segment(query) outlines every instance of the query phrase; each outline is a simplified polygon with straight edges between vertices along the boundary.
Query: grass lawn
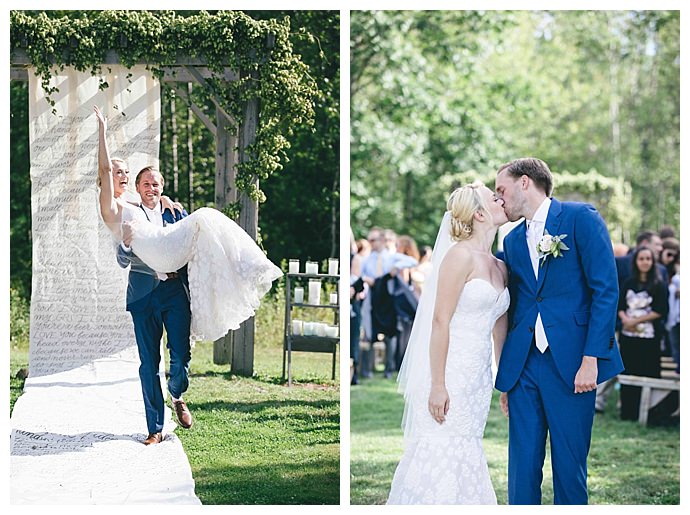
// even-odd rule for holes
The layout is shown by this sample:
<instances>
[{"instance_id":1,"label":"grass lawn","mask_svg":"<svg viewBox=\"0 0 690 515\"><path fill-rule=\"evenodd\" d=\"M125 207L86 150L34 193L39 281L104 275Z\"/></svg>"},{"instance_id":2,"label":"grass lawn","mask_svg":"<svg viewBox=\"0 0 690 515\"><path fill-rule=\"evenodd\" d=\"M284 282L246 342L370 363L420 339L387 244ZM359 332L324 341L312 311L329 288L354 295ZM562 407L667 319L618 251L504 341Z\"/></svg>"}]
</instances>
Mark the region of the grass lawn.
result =
<instances>
[{"instance_id":1,"label":"grass lawn","mask_svg":"<svg viewBox=\"0 0 690 515\"><path fill-rule=\"evenodd\" d=\"M596 416L588 465L590 504L680 504L680 428L641 427L637 422L621 421L616 414L617 393L611 396L605 414ZM374 379L363 380L360 385L351 387L351 451L350 500L353 505L385 504L395 468L403 452L402 432L400 422L404 404L402 396L395 391L397 384L394 379L384 379L378 374ZM507 463L508 421L500 412L498 405L498 393L495 391L485 433L484 445L493 484L499 504L507 504ZM552 476L548 446L544 471L543 504L553 504Z\"/></svg>"},{"instance_id":2,"label":"grass lawn","mask_svg":"<svg viewBox=\"0 0 690 515\"><path fill-rule=\"evenodd\" d=\"M293 386L289 388L281 382L282 364L282 303L270 298L257 313L257 342L255 350L255 374L253 378L242 378L229 375L229 365L213 365L212 342L198 343L192 351L190 387L185 398L195 418L194 426L189 431L179 428L175 432L181 440L190 462L196 485L196 494L204 504L339 504L339 461L340 421L339 382L331 380L331 355L298 352L293 355ZM28 343L15 341L11 348L10 381L10 403L12 408L23 387L23 380L15 378L17 371L28 365Z\"/></svg>"}]
</instances>

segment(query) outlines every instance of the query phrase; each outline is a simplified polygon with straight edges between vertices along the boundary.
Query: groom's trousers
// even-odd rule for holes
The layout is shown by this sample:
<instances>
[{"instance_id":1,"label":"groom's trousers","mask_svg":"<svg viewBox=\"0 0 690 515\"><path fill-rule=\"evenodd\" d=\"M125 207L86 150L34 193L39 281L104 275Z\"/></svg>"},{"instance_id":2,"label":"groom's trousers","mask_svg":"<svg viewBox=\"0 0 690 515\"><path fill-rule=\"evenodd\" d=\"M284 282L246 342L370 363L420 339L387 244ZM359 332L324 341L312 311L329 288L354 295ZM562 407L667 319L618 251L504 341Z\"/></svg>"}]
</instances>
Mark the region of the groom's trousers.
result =
<instances>
[{"instance_id":1,"label":"groom's trousers","mask_svg":"<svg viewBox=\"0 0 690 515\"><path fill-rule=\"evenodd\" d=\"M131 312L140 360L139 375L141 383L148 429L149 433L162 432L164 421L164 411L165 407L159 374L161 356L160 345L164 327L167 334L167 344L170 354L170 376L168 382L168 390L173 397L180 398L188 387L189 364L191 359L190 340L191 311L186 292L180 279L169 279L159 283L152 293L148 307L142 311Z\"/></svg>"},{"instance_id":2,"label":"groom's trousers","mask_svg":"<svg viewBox=\"0 0 690 515\"><path fill-rule=\"evenodd\" d=\"M545 457L546 436L550 436L554 497L554 504L587 504L587 456L589 451L595 408L596 391L574 394L574 385L567 385L559 375L549 348L542 354L533 343L519 381L508 393L509 421L509 467L508 490L509 504L541 504L542 471Z\"/></svg>"}]
</instances>

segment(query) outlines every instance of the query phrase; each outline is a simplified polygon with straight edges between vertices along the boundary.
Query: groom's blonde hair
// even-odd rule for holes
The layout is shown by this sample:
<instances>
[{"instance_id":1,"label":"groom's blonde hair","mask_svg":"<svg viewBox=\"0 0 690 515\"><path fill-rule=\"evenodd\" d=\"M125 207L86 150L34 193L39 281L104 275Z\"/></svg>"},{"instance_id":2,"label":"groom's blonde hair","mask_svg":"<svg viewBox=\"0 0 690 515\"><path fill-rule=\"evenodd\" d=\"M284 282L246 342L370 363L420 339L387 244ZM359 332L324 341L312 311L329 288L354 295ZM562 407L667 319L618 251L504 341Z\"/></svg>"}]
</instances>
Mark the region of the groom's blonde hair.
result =
<instances>
[{"instance_id":1,"label":"groom's blonde hair","mask_svg":"<svg viewBox=\"0 0 690 515\"><path fill-rule=\"evenodd\" d=\"M475 181L474 183L460 187L454 190L449 197L447 204L447 209L451 214L451 238L456 241L460 241L468 239L472 236L473 231L474 215L477 211L482 211L486 216L491 216L488 210L485 202L480 193L480 189L486 186L480 181Z\"/></svg>"}]
</instances>

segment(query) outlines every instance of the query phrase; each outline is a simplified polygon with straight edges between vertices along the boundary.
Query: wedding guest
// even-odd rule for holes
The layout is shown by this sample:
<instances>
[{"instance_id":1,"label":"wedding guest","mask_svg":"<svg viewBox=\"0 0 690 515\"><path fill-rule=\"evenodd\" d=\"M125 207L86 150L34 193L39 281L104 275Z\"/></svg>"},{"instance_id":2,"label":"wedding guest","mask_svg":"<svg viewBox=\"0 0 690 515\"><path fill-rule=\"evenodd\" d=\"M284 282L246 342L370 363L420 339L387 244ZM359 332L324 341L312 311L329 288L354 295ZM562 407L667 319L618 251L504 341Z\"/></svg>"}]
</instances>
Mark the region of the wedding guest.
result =
<instances>
[{"instance_id":1,"label":"wedding guest","mask_svg":"<svg viewBox=\"0 0 690 515\"><path fill-rule=\"evenodd\" d=\"M358 247L351 230L350 275L350 354L353 369L351 377L351 385L355 385L359 384L359 376L358 371L360 363L360 349L361 313L364 285L361 275L362 258L358 251Z\"/></svg>"},{"instance_id":2,"label":"wedding guest","mask_svg":"<svg viewBox=\"0 0 690 515\"><path fill-rule=\"evenodd\" d=\"M613 249L614 257L622 257L627 255L630 251L630 247L627 245L623 243L616 243L613 245Z\"/></svg>"},{"instance_id":3,"label":"wedding guest","mask_svg":"<svg viewBox=\"0 0 690 515\"><path fill-rule=\"evenodd\" d=\"M661 327L659 323L668 311L668 292L666 285L656 272L656 262L654 253L650 248L638 247L633 254L631 275L624 283L620 291L618 313L621 323L620 349L624 364L625 374L649 377L660 377L661 368L660 364L661 352L660 345ZM635 386L621 385L620 397L621 401L621 420L638 420L639 408L641 389Z\"/></svg>"},{"instance_id":4,"label":"wedding guest","mask_svg":"<svg viewBox=\"0 0 690 515\"><path fill-rule=\"evenodd\" d=\"M623 283L631 276L633 256L635 250L641 247L646 247L652 250L656 264L657 273L661 274L662 279L667 282L668 278L666 270L662 265L658 263L660 254L662 249L662 240L656 232L647 230L643 230L638 235L636 239L636 245L635 249L624 256L615 258L619 285L619 292L622 287Z\"/></svg>"},{"instance_id":5,"label":"wedding guest","mask_svg":"<svg viewBox=\"0 0 690 515\"><path fill-rule=\"evenodd\" d=\"M368 256L371 252L371 246L367 239L364 238L356 240L356 251L362 260Z\"/></svg>"},{"instance_id":6,"label":"wedding guest","mask_svg":"<svg viewBox=\"0 0 690 515\"><path fill-rule=\"evenodd\" d=\"M675 237L667 237L662 240L662 250L660 256L660 263L666 268L669 279L673 276L673 271L672 269L675 258L680 249L680 243Z\"/></svg>"},{"instance_id":7,"label":"wedding guest","mask_svg":"<svg viewBox=\"0 0 690 515\"><path fill-rule=\"evenodd\" d=\"M391 229L385 229L384 232L385 243L387 248L389 252L394 253L396 252L396 248L397 234Z\"/></svg>"},{"instance_id":8,"label":"wedding guest","mask_svg":"<svg viewBox=\"0 0 690 515\"><path fill-rule=\"evenodd\" d=\"M680 373L680 274L680 249L675 255L670 272L672 275L669 286L669 311L666 323L667 333L673 358L676 365L676 373Z\"/></svg>"},{"instance_id":9,"label":"wedding guest","mask_svg":"<svg viewBox=\"0 0 690 515\"><path fill-rule=\"evenodd\" d=\"M413 282L415 295L420 299L424 283L432 268L431 258L432 254L432 248L426 244L422 249L418 266L412 270L412 280Z\"/></svg>"},{"instance_id":10,"label":"wedding guest","mask_svg":"<svg viewBox=\"0 0 690 515\"><path fill-rule=\"evenodd\" d=\"M414 294L413 274L416 267L399 270L397 277L398 281L393 292L397 315L397 332L396 339L397 341L395 363L396 363L395 370L399 370L406 350L410 335L412 324L417 307L418 297ZM420 256L415 240L408 235L402 235L397 238L396 246L398 254L414 258L418 264Z\"/></svg>"},{"instance_id":11,"label":"wedding guest","mask_svg":"<svg viewBox=\"0 0 690 515\"><path fill-rule=\"evenodd\" d=\"M397 253L413 257L418 262L420 261L421 257L416 243L413 238L407 235L402 235L397 238L396 245L396 251ZM411 284L411 274L416 267L414 268L409 268L400 270L399 275L402 280L407 284Z\"/></svg>"},{"instance_id":12,"label":"wedding guest","mask_svg":"<svg viewBox=\"0 0 690 515\"><path fill-rule=\"evenodd\" d=\"M385 231L379 227L372 227L367 238L373 249L362 265L362 277L365 283L370 287L363 308L363 323L365 319L364 313L368 311L370 318L365 328L369 341L372 345L370 349L362 353L362 372L363 376L373 370L373 344L382 338L385 344L386 351L384 377L390 378L395 368L396 328L396 317L388 282L391 277L392 270L396 276L399 270L415 266L418 262L413 258L389 251L385 237Z\"/></svg>"},{"instance_id":13,"label":"wedding guest","mask_svg":"<svg viewBox=\"0 0 690 515\"><path fill-rule=\"evenodd\" d=\"M676 238L676 233L674 229L670 226L668 225L664 225L659 231L659 236L662 240L670 237L672 238Z\"/></svg>"}]
</instances>

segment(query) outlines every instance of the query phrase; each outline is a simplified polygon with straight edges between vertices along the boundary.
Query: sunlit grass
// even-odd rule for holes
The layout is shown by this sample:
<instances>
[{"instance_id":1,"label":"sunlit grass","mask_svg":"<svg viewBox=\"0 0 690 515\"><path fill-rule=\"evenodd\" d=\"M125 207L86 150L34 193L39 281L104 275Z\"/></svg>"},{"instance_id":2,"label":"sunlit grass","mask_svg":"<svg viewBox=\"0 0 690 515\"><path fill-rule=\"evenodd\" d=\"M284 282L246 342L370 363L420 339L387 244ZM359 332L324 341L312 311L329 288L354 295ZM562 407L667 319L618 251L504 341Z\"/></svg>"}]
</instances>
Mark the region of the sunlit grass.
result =
<instances>
[{"instance_id":1,"label":"sunlit grass","mask_svg":"<svg viewBox=\"0 0 690 515\"><path fill-rule=\"evenodd\" d=\"M596 416L588 463L590 504L680 504L680 433L678 427L641 427L637 422L621 421L616 414L616 395L610 399L605 414ZM351 388L351 453L351 504L385 504L396 466L403 453L403 442L400 424L404 404L402 396L397 393L395 380L376 377ZM500 412L498 405L498 393L494 392L483 443L498 504L507 504L508 421ZM552 473L547 443L547 454L544 469L543 504L553 503Z\"/></svg>"},{"instance_id":2,"label":"sunlit grass","mask_svg":"<svg viewBox=\"0 0 690 515\"><path fill-rule=\"evenodd\" d=\"M336 362L336 380L331 379L332 356L327 354L293 353L293 386L289 389L282 380L282 330L284 303L276 296L268 296L257 314L254 365L255 373L252 378L231 376L230 365L213 364L213 342L197 342L192 352L190 387L184 396L196 420L190 431L178 427L176 431L188 456L196 486L196 494L204 504L339 504L339 483L340 413L338 367ZM15 377L19 370L29 366L28 339L13 339L10 354L10 410L22 391L24 380ZM329 313L309 313L325 319Z\"/></svg>"}]
</instances>

